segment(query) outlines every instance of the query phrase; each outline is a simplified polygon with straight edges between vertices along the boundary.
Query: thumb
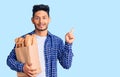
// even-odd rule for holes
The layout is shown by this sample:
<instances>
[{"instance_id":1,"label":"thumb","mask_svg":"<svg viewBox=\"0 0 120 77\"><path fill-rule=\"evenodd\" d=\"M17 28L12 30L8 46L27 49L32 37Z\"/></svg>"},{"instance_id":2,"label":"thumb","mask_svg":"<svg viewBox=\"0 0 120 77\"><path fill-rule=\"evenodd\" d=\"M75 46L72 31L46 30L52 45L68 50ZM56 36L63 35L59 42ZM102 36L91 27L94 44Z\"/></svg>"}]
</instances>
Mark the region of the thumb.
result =
<instances>
[{"instance_id":1,"label":"thumb","mask_svg":"<svg viewBox=\"0 0 120 77\"><path fill-rule=\"evenodd\" d=\"M27 63L28 66L31 66L33 64L31 63Z\"/></svg>"}]
</instances>

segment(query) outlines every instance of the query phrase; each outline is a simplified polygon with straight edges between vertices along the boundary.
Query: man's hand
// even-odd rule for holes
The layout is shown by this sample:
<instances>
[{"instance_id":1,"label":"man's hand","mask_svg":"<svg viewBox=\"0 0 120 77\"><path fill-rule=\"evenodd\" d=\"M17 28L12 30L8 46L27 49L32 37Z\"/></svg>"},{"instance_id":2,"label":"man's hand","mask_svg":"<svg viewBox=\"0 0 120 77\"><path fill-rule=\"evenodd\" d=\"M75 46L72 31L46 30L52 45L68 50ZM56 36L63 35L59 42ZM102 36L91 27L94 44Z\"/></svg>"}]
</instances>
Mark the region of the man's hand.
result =
<instances>
[{"instance_id":1,"label":"man's hand","mask_svg":"<svg viewBox=\"0 0 120 77\"><path fill-rule=\"evenodd\" d=\"M65 37L65 41L70 44L73 43L74 39L73 30L72 28L71 31L66 34Z\"/></svg>"},{"instance_id":2,"label":"man's hand","mask_svg":"<svg viewBox=\"0 0 120 77\"><path fill-rule=\"evenodd\" d=\"M36 77L36 73L37 75L36 70L36 69L31 68L32 64L24 64L23 71L28 77Z\"/></svg>"}]
</instances>

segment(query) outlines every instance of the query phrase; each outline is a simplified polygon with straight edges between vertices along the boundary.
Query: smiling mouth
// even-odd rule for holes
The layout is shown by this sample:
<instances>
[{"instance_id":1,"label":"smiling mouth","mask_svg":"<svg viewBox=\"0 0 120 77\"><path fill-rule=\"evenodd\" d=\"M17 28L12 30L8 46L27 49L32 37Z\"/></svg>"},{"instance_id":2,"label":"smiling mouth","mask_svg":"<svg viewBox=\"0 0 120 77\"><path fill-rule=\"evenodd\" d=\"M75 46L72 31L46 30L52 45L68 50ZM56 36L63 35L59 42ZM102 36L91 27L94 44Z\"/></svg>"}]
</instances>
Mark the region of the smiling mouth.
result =
<instances>
[{"instance_id":1,"label":"smiling mouth","mask_svg":"<svg viewBox=\"0 0 120 77\"><path fill-rule=\"evenodd\" d=\"M44 27L44 24L40 24L40 25L37 26L39 27Z\"/></svg>"},{"instance_id":2,"label":"smiling mouth","mask_svg":"<svg viewBox=\"0 0 120 77\"><path fill-rule=\"evenodd\" d=\"M39 24L41 25L38 24L34 27L39 31L43 31L47 29L48 27L44 24Z\"/></svg>"}]
</instances>

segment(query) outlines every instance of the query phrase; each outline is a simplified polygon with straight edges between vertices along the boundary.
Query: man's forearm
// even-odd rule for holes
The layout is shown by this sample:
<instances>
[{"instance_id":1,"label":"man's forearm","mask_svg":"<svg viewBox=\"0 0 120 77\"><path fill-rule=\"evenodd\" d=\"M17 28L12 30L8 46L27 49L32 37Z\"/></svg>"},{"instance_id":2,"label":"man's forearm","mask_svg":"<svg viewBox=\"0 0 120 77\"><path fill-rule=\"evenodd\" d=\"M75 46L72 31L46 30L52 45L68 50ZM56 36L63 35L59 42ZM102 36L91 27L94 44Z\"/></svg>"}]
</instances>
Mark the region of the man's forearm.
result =
<instances>
[{"instance_id":1,"label":"man's forearm","mask_svg":"<svg viewBox=\"0 0 120 77\"><path fill-rule=\"evenodd\" d=\"M14 49L12 51L7 58L7 64L11 69L16 71L19 72L23 72L23 68L24 64L18 61L17 61Z\"/></svg>"}]
</instances>

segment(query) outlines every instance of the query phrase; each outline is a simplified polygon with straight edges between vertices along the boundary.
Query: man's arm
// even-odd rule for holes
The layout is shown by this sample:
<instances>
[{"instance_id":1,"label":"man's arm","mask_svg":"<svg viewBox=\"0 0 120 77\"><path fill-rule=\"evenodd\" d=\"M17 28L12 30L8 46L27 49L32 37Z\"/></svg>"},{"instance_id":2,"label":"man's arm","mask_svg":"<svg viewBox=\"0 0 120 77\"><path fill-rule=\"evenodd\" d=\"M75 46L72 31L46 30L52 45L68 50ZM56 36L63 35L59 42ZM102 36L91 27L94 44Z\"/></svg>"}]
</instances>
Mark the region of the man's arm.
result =
<instances>
[{"instance_id":1,"label":"man's arm","mask_svg":"<svg viewBox=\"0 0 120 77\"><path fill-rule=\"evenodd\" d=\"M73 54L72 51L72 44L74 40L73 29L71 29L71 31L66 34L65 39L66 43L65 41L65 45L64 45L62 40L58 43L60 43L58 54L58 58L60 63L64 68L69 69L71 67Z\"/></svg>"},{"instance_id":2,"label":"man's arm","mask_svg":"<svg viewBox=\"0 0 120 77\"><path fill-rule=\"evenodd\" d=\"M10 53L7 58L7 64L11 69L16 71L19 72L23 72L23 68L24 64L18 61L17 62L15 51L15 47Z\"/></svg>"},{"instance_id":3,"label":"man's arm","mask_svg":"<svg viewBox=\"0 0 120 77\"><path fill-rule=\"evenodd\" d=\"M58 59L60 63L63 67L63 68L68 69L71 67L73 54L72 51L72 44L70 44L66 42L65 41L65 46L61 40L61 42L59 48L60 48L58 52Z\"/></svg>"}]
</instances>

